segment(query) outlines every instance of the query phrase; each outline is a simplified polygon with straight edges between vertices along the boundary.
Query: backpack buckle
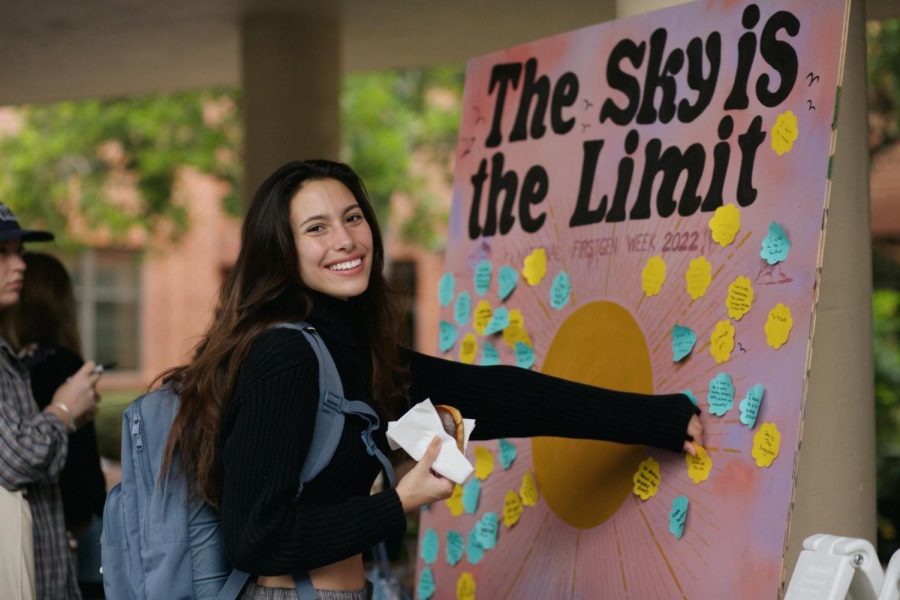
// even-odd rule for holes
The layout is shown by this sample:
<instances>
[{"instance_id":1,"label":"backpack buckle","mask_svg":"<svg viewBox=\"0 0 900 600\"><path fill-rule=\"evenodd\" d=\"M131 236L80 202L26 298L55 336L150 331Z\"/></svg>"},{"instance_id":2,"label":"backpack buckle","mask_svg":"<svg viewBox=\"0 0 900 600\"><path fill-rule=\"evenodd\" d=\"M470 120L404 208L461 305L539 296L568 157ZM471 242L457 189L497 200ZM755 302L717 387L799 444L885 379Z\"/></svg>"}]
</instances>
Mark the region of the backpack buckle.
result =
<instances>
[{"instance_id":1,"label":"backpack buckle","mask_svg":"<svg viewBox=\"0 0 900 600\"><path fill-rule=\"evenodd\" d=\"M339 397L328 391L324 399L324 403L326 407L336 412L340 412L342 403L342 398Z\"/></svg>"},{"instance_id":2,"label":"backpack buckle","mask_svg":"<svg viewBox=\"0 0 900 600\"><path fill-rule=\"evenodd\" d=\"M366 430L360 436L368 454L371 456L376 455L377 447L372 438L371 430Z\"/></svg>"}]
</instances>

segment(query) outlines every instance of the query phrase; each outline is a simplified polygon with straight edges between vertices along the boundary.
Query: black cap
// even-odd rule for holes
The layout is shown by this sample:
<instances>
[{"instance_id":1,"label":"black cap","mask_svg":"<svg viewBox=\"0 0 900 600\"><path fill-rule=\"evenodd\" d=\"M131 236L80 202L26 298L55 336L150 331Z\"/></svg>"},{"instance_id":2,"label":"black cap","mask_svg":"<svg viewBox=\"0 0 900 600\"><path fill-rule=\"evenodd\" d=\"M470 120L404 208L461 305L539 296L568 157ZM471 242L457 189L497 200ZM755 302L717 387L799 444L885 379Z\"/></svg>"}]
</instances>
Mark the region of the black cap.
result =
<instances>
[{"instance_id":1,"label":"black cap","mask_svg":"<svg viewBox=\"0 0 900 600\"><path fill-rule=\"evenodd\" d=\"M12 240L33 241L50 241L54 239L54 235L46 231L30 230L22 229L12 211L4 204L0 202L0 242L4 242Z\"/></svg>"}]
</instances>

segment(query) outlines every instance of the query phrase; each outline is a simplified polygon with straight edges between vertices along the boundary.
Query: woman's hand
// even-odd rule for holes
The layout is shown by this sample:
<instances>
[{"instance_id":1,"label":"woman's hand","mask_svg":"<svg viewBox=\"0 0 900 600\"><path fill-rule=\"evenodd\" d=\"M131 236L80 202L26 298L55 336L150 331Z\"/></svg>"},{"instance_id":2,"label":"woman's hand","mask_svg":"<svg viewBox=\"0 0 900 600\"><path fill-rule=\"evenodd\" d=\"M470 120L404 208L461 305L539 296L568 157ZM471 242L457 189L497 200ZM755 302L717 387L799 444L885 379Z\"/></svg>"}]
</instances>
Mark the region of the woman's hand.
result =
<instances>
[{"instance_id":1,"label":"woman's hand","mask_svg":"<svg viewBox=\"0 0 900 600\"><path fill-rule=\"evenodd\" d=\"M99 397L95 387L101 374L95 371L95 362L88 361L62 385L56 391L48 408L73 430L92 420L96 414Z\"/></svg>"},{"instance_id":2,"label":"woman's hand","mask_svg":"<svg viewBox=\"0 0 900 600\"><path fill-rule=\"evenodd\" d=\"M430 468L440 452L441 443L439 437L435 436L421 459L397 484L396 490L405 512L413 510L430 503L448 498L452 494L454 487L453 482L434 473Z\"/></svg>"},{"instance_id":3,"label":"woman's hand","mask_svg":"<svg viewBox=\"0 0 900 600\"><path fill-rule=\"evenodd\" d=\"M703 446L703 426L698 415L693 415L688 424L686 435L686 439L683 447L685 451L693 456L697 455L695 445Z\"/></svg>"}]
</instances>

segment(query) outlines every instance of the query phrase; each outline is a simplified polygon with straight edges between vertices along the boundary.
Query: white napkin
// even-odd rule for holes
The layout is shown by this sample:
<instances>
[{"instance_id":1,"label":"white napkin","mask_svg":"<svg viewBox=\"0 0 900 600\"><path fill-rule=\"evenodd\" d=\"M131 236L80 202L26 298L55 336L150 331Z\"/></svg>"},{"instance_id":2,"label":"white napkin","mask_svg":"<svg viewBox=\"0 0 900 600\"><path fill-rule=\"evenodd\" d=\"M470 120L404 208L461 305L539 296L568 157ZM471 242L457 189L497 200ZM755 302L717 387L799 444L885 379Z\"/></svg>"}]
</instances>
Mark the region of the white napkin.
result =
<instances>
[{"instance_id":1,"label":"white napkin","mask_svg":"<svg viewBox=\"0 0 900 600\"><path fill-rule=\"evenodd\" d=\"M414 406L397 421L389 421L386 433L391 449L403 448L414 460L419 461L436 434L441 438L441 450L432 467L435 472L457 483L463 483L473 471L474 467L458 449L455 439L444 430L440 418L429 398ZM464 449L468 444L469 438L475 425L475 419L464 419Z\"/></svg>"}]
</instances>

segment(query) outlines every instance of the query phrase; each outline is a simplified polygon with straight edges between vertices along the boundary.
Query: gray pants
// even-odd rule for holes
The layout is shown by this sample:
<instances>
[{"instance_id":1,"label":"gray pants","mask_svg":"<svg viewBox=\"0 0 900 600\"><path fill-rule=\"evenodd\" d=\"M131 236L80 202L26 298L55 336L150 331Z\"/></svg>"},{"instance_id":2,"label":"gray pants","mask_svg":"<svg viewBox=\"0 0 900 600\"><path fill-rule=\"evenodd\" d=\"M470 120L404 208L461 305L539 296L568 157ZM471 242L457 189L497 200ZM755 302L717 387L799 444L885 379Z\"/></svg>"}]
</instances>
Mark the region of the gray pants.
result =
<instances>
[{"instance_id":1,"label":"gray pants","mask_svg":"<svg viewBox=\"0 0 900 600\"><path fill-rule=\"evenodd\" d=\"M239 600L298 600L298 595L296 589L292 588L259 587L254 581L249 581L245 587ZM365 588L353 591L316 590L317 600L371 600L373 587L371 582L367 581Z\"/></svg>"}]
</instances>

